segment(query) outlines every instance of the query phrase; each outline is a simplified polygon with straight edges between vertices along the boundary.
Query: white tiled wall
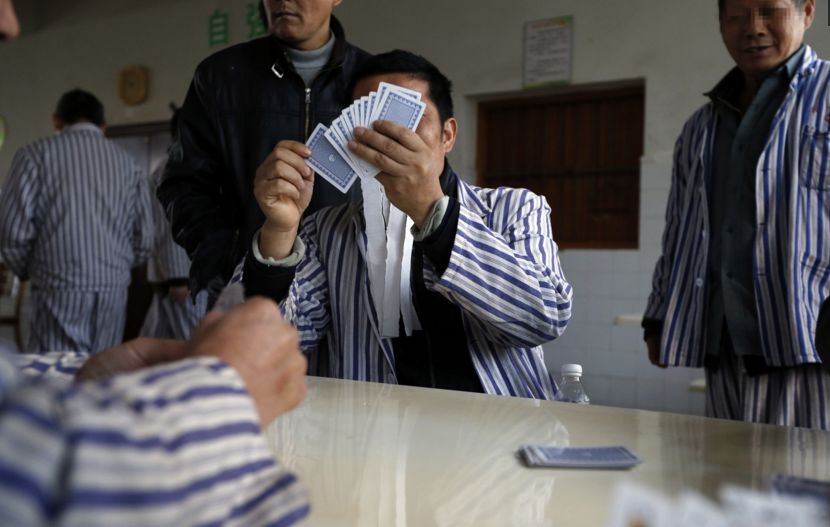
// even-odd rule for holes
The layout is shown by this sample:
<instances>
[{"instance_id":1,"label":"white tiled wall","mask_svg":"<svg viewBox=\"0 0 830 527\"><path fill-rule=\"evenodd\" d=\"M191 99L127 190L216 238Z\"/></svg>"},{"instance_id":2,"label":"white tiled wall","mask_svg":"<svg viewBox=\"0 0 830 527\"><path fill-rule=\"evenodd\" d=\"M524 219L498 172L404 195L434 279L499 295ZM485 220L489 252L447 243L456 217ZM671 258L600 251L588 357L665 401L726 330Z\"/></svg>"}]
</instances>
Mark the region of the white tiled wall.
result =
<instances>
[{"instance_id":1,"label":"white tiled wall","mask_svg":"<svg viewBox=\"0 0 830 527\"><path fill-rule=\"evenodd\" d=\"M671 172L671 151L641 160L641 202L640 249L612 251L586 250L566 250L560 252L560 260L567 279L574 289L573 316L563 336L545 347L547 364L557 378L562 364L578 363L583 366L585 388L594 404L702 415L704 406L704 394L688 392L688 382L703 376L703 370L682 368L658 369L649 363L641 328L630 326L614 326L614 317L620 315L642 315L650 291L653 269L659 254Z\"/></svg>"}]
</instances>

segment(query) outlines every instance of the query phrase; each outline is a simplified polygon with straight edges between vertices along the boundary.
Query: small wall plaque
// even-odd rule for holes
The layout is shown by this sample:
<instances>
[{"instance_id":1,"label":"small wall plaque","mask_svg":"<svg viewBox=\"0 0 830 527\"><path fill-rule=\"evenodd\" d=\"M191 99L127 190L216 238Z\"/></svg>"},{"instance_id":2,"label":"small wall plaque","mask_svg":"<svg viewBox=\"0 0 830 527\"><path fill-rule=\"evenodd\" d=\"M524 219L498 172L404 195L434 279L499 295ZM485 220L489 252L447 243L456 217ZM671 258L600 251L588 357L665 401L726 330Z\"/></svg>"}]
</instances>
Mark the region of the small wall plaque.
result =
<instances>
[{"instance_id":1,"label":"small wall plaque","mask_svg":"<svg viewBox=\"0 0 830 527\"><path fill-rule=\"evenodd\" d=\"M148 87L148 76L147 69L142 66L131 66L122 69L119 75L119 98L126 106L134 106L142 103L147 99Z\"/></svg>"}]
</instances>

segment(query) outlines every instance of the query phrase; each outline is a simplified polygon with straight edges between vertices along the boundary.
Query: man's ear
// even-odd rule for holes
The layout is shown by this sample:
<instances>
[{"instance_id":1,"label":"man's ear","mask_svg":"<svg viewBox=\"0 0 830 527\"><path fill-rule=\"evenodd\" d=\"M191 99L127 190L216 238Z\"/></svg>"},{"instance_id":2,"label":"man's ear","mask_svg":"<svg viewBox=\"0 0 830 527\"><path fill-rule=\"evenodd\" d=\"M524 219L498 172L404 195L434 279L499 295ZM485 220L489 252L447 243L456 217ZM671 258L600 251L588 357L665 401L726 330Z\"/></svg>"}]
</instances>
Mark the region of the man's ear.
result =
<instances>
[{"instance_id":1,"label":"man's ear","mask_svg":"<svg viewBox=\"0 0 830 527\"><path fill-rule=\"evenodd\" d=\"M453 118L449 118L444 124L443 129L443 133L442 142L445 154L449 153L452 149L457 137L458 129L457 121Z\"/></svg>"},{"instance_id":2,"label":"man's ear","mask_svg":"<svg viewBox=\"0 0 830 527\"><path fill-rule=\"evenodd\" d=\"M52 114L52 119L54 128L57 132L61 132L65 127L65 123L56 115L58 114Z\"/></svg>"},{"instance_id":3,"label":"man's ear","mask_svg":"<svg viewBox=\"0 0 830 527\"><path fill-rule=\"evenodd\" d=\"M805 0L803 7L804 16L805 20L805 31L810 28L815 16L815 0Z\"/></svg>"},{"instance_id":4,"label":"man's ear","mask_svg":"<svg viewBox=\"0 0 830 527\"><path fill-rule=\"evenodd\" d=\"M107 124L106 122L102 122L102 124L98 127L100 128L102 132L106 133L107 128Z\"/></svg>"}]
</instances>

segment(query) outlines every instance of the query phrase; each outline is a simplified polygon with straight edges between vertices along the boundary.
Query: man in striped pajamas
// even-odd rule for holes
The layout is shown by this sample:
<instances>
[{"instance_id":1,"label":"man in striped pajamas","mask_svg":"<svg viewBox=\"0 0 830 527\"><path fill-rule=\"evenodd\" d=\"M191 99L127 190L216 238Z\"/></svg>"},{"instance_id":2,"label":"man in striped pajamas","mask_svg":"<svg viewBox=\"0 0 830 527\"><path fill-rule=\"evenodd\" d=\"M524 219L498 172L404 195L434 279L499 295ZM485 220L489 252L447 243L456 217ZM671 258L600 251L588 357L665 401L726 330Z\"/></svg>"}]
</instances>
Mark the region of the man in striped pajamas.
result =
<instances>
[{"instance_id":1,"label":"man in striped pajamas","mask_svg":"<svg viewBox=\"0 0 830 527\"><path fill-rule=\"evenodd\" d=\"M356 128L357 142L348 143L356 154L383 170L377 177L390 202L413 221L414 242L411 246L411 293L422 330L387 338L380 331L381 302L373 298L368 277L366 221L362 202L324 209L299 223L311 197L315 176L304 160L312 153L302 143L283 141L256 175L255 194L266 219L236 277L242 276L246 295L262 294L281 301L285 317L300 331L301 347L308 356L312 375L546 399L552 399L557 388L545 364L541 345L561 335L570 317L572 291L561 270L550 224L550 209L545 199L525 190L475 188L462 182L444 159L456 140L457 124L452 115L451 82L424 58L401 50L370 58L355 74L350 93L355 100L372 92L384 81L420 92L427 106L416 132L387 121L374 122L374 129Z\"/></svg>"},{"instance_id":2,"label":"man in striped pajamas","mask_svg":"<svg viewBox=\"0 0 830 527\"><path fill-rule=\"evenodd\" d=\"M821 367L815 343L818 313L830 293L830 215L827 204L830 174L830 63L820 60L802 40L815 15L815 0L719 0L721 35L736 66L707 96L712 100L690 118L676 144L662 255L656 265L653 286L643 323L651 363L662 366L705 367L707 382L707 416L801 427L830 429L830 377Z\"/></svg>"},{"instance_id":3,"label":"man in striped pajamas","mask_svg":"<svg viewBox=\"0 0 830 527\"><path fill-rule=\"evenodd\" d=\"M30 335L27 350L31 352L55 350L97 352L121 342L125 322L127 294L131 268L145 261L149 255L153 240L152 212L146 175L128 153L104 137L104 111L100 101L91 94L77 89L62 95L52 120L59 135L37 141L17 151L0 196L0 252L8 265L22 280L31 280L32 288Z\"/></svg>"},{"instance_id":4,"label":"man in striped pajamas","mask_svg":"<svg viewBox=\"0 0 830 527\"><path fill-rule=\"evenodd\" d=\"M0 525L22 527L56 525L140 527L177 527L219 525L230 527L290 526L309 515L308 495L296 476L275 460L260 430L296 405L304 398L306 361L298 349L298 334L280 315L277 305L266 299L254 299L229 314L208 313L191 342L138 339L92 356L82 352L58 352L19 355L0 349Z\"/></svg>"}]
</instances>

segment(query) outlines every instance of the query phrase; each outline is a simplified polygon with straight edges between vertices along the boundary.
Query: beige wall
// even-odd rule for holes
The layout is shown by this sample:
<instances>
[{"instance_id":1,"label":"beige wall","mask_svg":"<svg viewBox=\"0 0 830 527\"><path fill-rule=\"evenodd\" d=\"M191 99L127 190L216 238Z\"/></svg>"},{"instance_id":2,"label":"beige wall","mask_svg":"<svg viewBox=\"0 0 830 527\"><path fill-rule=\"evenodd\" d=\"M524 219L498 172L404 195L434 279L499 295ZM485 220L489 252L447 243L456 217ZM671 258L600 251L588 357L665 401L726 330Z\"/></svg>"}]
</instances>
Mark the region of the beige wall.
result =
<instances>
[{"instance_id":1,"label":"beige wall","mask_svg":"<svg viewBox=\"0 0 830 527\"><path fill-rule=\"evenodd\" d=\"M715 0L692 2L661 2L653 0L602 1L500 0L346 0L334 11L342 19L350 41L374 53L398 47L413 50L429 57L454 80L462 130L461 141L452 159L467 176L474 170L474 107L464 103L469 95L521 89L522 29L525 21L563 15L575 16L574 83L581 83L645 77L647 85L646 155L669 150L685 117L703 101L701 93L713 85L731 64L718 36ZM212 51L207 44L207 16L218 7L232 14L232 42L242 42L247 36L244 21L246 0L149 0L139 3L122 0L90 0L70 2L42 0L36 18L40 29L0 49L0 115L5 115L10 127L8 143L0 153L0 173L5 174L15 149L38 136L50 132L48 117L60 93L79 85L98 94L105 103L111 125L165 119L169 116L168 102L182 102L191 73L200 60ZM137 108L124 108L116 98L117 71L135 62L149 67L152 81L150 100ZM807 39L823 56L830 56L830 33L821 26L825 17L820 11L816 25Z\"/></svg>"},{"instance_id":2,"label":"beige wall","mask_svg":"<svg viewBox=\"0 0 830 527\"><path fill-rule=\"evenodd\" d=\"M563 337L546 347L547 362L554 369L566 362L579 362L586 366L586 384L596 403L698 413L703 403L686 392L685 383L700 372L676 370L662 372L646 364L639 329L612 325L614 315L642 313L650 286L650 274L657 257L670 175L670 152L683 121L706 100L700 95L714 85L732 65L719 39L715 0L685 2L649 0L345 0L335 12L345 26L349 41L373 53L398 47L412 50L431 58L455 83L455 100L462 133L450 161L467 180L475 176L475 96L521 89L523 23L567 14L575 17L574 83L587 83L643 78L646 82L646 124L642 179L640 249L635 251L563 251L562 266L575 291L574 319ZM232 43L246 40L245 7L249 0L148 0L139 3L122 0L41 0L41 10L37 15L39 30L0 48L0 112L10 124L7 143L0 153L0 178L4 177L15 149L50 131L49 116L60 94L76 85L97 93L105 104L110 125L168 119L171 100L181 105L195 65L212 51L207 44L207 17L217 7L232 14ZM116 78L120 68L143 63L151 72L151 98L141 106L126 109L117 99ZM822 3L814 26L806 39L821 55L830 59L830 32L826 27L826 3Z\"/></svg>"}]
</instances>

